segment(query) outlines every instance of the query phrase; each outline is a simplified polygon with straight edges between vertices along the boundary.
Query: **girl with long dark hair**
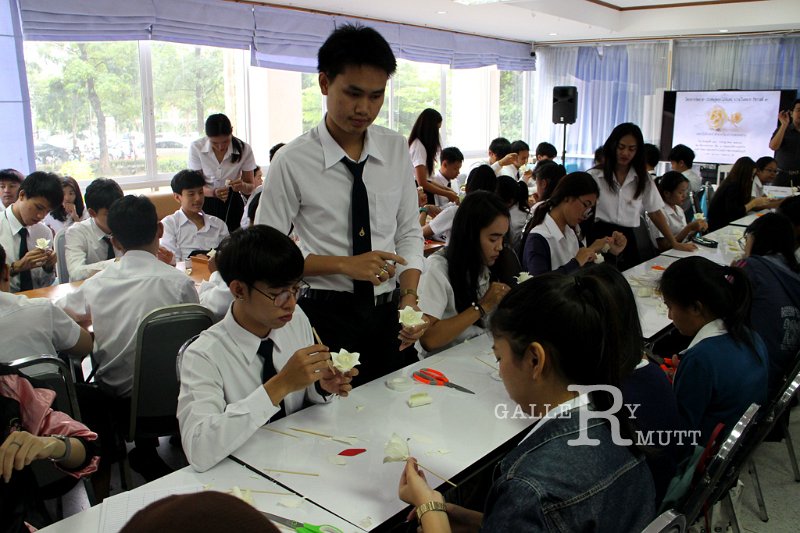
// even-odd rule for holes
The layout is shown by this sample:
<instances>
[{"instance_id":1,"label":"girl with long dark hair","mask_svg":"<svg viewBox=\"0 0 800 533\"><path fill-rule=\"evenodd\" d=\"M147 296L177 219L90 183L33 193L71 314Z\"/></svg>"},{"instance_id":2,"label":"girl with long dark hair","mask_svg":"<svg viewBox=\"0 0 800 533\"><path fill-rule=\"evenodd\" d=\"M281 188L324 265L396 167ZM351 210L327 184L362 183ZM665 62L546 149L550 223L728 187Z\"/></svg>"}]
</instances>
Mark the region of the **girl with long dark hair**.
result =
<instances>
[{"instance_id":1,"label":"girl with long dark hair","mask_svg":"<svg viewBox=\"0 0 800 533\"><path fill-rule=\"evenodd\" d=\"M665 205L663 211L671 231L677 241L682 242L688 238L691 234L708 230L708 225L704 219L697 219L687 224L685 213L683 207L689 192L690 182L685 175L677 171L669 171L655 181ZM651 239L659 251L666 251L669 247L668 242L654 224L648 223Z\"/></svg>"},{"instance_id":2,"label":"girl with long dark hair","mask_svg":"<svg viewBox=\"0 0 800 533\"><path fill-rule=\"evenodd\" d=\"M69 227L73 224L87 219L89 216L85 208L84 202L79 185L75 179L69 176L61 177L64 194L64 198L63 203L54 209L47 215L43 221L55 234L61 230Z\"/></svg>"},{"instance_id":3,"label":"girl with long dark hair","mask_svg":"<svg viewBox=\"0 0 800 533\"><path fill-rule=\"evenodd\" d=\"M414 170L414 176L417 184L423 188L428 196L428 204L435 204L434 195L442 196L455 203L459 202L458 194L453 190L429 181L433 175L435 163L442 148L439 133L442 122L442 116L437 110L427 108L420 113L411 130L408 141L409 152Z\"/></svg>"},{"instance_id":4,"label":"girl with long dark hair","mask_svg":"<svg viewBox=\"0 0 800 533\"><path fill-rule=\"evenodd\" d=\"M723 227L740 218L744 217L748 212L775 207L781 202L764 197L754 198L752 194L756 170L756 163L749 157L741 157L736 161L728 174L719 186L711 200L708 210L708 223L710 232Z\"/></svg>"}]
</instances>

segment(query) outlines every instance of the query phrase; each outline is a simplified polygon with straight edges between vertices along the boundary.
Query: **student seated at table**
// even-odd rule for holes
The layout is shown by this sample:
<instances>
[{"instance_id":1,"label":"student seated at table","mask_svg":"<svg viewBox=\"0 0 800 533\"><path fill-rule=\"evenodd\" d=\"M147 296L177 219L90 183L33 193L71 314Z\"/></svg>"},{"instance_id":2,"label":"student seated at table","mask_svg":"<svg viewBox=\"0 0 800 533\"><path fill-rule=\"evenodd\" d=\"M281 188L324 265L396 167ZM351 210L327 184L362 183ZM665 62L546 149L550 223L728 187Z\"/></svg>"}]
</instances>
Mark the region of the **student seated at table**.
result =
<instances>
[{"instance_id":1,"label":"student seated at table","mask_svg":"<svg viewBox=\"0 0 800 533\"><path fill-rule=\"evenodd\" d=\"M632 426L643 435L641 442L652 436L653 449L646 457L654 482L656 507L660 506L669 484L675 474L677 466L686 454L691 443L688 438L679 443L675 431L685 430L685 426L678 412L676 398L671 384L663 370L647 358L645 354L639 315L631 286L619 271L607 265L590 265L575 272L574 276L580 280L590 278L596 280L600 288L606 292L606 296L617 303L618 313L606 317L607 334L616 335L621 341L620 356L623 374L621 390L623 403L635 410L630 417ZM659 435L669 435L668 439L658 440Z\"/></svg>"},{"instance_id":2,"label":"student seated at table","mask_svg":"<svg viewBox=\"0 0 800 533\"><path fill-rule=\"evenodd\" d=\"M793 196L785 199L777 208L777 212L787 217L790 221L793 227L795 239L794 242L794 255L800 264L800 196Z\"/></svg>"},{"instance_id":3,"label":"student seated at table","mask_svg":"<svg viewBox=\"0 0 800 533\"><path fill-rule=\"evenodd\" d=\"M711 232L728 225L732 222L745 216L750 212L764 209L777 207L781 201L762 197L753 198L752 194L754 177L756 169L755 162L749 157L741 157L735 163L728 174L719 186L711 199L708 209L708 225Z\"/></svg>"},{"instance_id":4,"label":"student seated at table","mask_svg":"<svg viewBox=\"0 0 800 533\"><path fill-rule=\"evenodd\" d=\"M112 241L123 254L119 260L85 281L78 289L55 302L77 321L92 320L95 337L93 360L97 366L95 380L101 391L114 399L114 406L80 405L84 415L104 440L111 439L108 420L102 418L114 410L117 421L128 416L133 382L137 329L141 319L156 308L185 303L199 303L193 280L184 273L164 263L156 257L163 228L152 202L144 196L127 195L113 203L108 211L108 226L113 234ZM129 455L132 468L151 480L171 471L159 457L155 448L158 441L137 441L136 449ZM122 422L118 427L127 427Z\"/></svg>"},{"instance_id":5,"label":"student seated at table","mask_svg":"<svg viewBox=\"0 0 800 533\"><path fill-rule=\"evenodd\" d=\"M766 347L760 336L748 327L752 297L751 287L746 274L739 268L722 266L702 257L689 257L674 262L665 270L660 282L660 289L673 324L681 334L693 338L688 348L679 354L680 360L673 382L679 411L690 430L701 430L701 441L707 443L717 423L725 424L724 436L728 434L752 402L763 406L767 396L768 355Z\"/></svg>"},{"instance_id":6,"label":"student seated at table","mask_svg":"<svg viewBox=\"0 0 800 533\"><path fill-rule=\"evenodd\" d=\"M560 179L566 175L565 167L549 159L544 159L537 164L533 171L533 177L535 181L536 191L532 196L534 203L534 208L540 202L547 200L552 194Z\"/></svg>"},{"instance_id":7,"label":"student seated at table","mask_svg":"<svg viewBox=\"0 0 800 533\"><path fill-rule=\"evenodd\" d=\"M500 461L483 513L447 503L446 513L436 509L444 500L440 493L429 488L414 459L409 459L400 481L399 495L402 500L416 507L418 515L430 501L435 509L421 515L421 524L425 533L448 532L452 530L497 533L532 531L641 531L655 514L653 480L643 457L634 447L614 444L616 436L631 439L632 433L626 416L618 416L619 427L603 418L591 418L591 410L606 410L613 403L610 394L598 391L582 394L568 389L571 385L620 387L625 348L624 336L608 335L608 317L619 316L618 302L608 297L599 282L590 278L583 279L551 273L520 283L500 303L490 321L500 376L514 405L507 406L509 413L517 409L541 419L520 443ZM581 433L581 421L596 445L570 445Z\"/></svg>"},{"instance_id":8,"label":"student seated at table","mask_svg":"<svg viewBox=\"0 0 800 533\"><path fill-rule=\"evenodd\" d=\"M75 223L85 220L89 218L88 212L86 210L80 187L75 179L69 176L65 176L61 178L64 194L64 198L62 204L53 209L45 218L43 222L50 228L54 235L60 231L69 227Z\"/></svg>"},{"instance_id":9,"label":"student seated at table","mask_svg":"<svg viewBox=\"0 0 800 533\"><path fill-rule=\"evenodd\" d=\"M640 226L642 216L646 213L653 223L664 236L671 248L678 250L691 251L696 249L695 244L678 242L674 237L662 212L663 202L652 179L647 173L645 166L644 142L640 128L633 123L624 123L615 127L604 144L604 163L602 168L588 171L597 182L600 192L594 219L587 227L587 239L592 240L604 237L616 230L626 236L628 244L618 258L618 266L622 271L642 262L637 244L634 230Z\"/></svg>"},{"instance_id":10,"label":"student seated at table","mask_svg":"<svg viewBox=\"0 0 800 533\"><path fill-rule=\"evenodd\" d=\"M800 267L794 255L794 232L790 221L783 214L769 213L754 221L745 231L745 258L736 265L744 270L752 285L753 298L750 316L753 329L760 335L766 345L769 358L769 398L778 391L794 366L800 344Z\"/></svg>"},{"instance_id":11,"label":"student seated at table","mask_svg":"<svg viewBox=\"0 0 800 533\"><path fill-rule=\"evenodd\" d=\"M457 205L452 205L445 208L428 223L423 226L422 231L425 239L432 239L445 242L449 239L454 220L459 206ZM468 176L465 188L466 196L477 191L483 191L494 192L497 185L497 178L492 169L487 165L481 165L471 170Z\"/></svg>"},{"instance_id":12,"label":"student seated at table","mask_svg":"<svg viewBox=\"0 0 800 533\"><path fill-rule=\"evenodd\" d=\"M180 363L180 388L177 413L184 450L190 463L198 471L208 470L237 449L265 423L302 409L305 402L322 403L329 401L332 394L348 395L351 378L359 373L356 368L344 375L329 368L330 354L327 347L315 342L309 320L297 303L297 298L304 285L302 278L304 263L301 251L288 237L272 227L259 225L234 232L225 242L217 259L217 267L235 300L222 321L205 331L186 350Z\"/></svg>"},{"instance_id":13,"label":"student seated at table","mask_svg":"<svg viewBox=\"0 0 800 533\"><path fill-rule=\"evenodd\" d=\"M776 160L769 156L760 157L756 162L756 169L751 194L753 198L761 197L766 195L764 188L765 185L771 185L775 180L779 171Z\"/></svg>"},{"instance_id":14,"label":"student seated at table","mask_svg":"<svg viewBox=\"0 0 800 533\"><path fill-rule=\"evenodd\" d=\"M517 158L517 154L511 151L511 144L509 140L503 137L499 137L492 140L488 149L488 163L497 176L504 175L514 178L516 178L517 169L515 165Z\"/></svg>"},{"instance_id":15,"label":"student seated at table","mask_svg":"<svg viewBox=\"0 0 800 533\"><path fill-rule=\"evenodd\" d=\"M708 225L704 219L696 219L687 224L684 206L690 186L690 182L683 173L675 171L669 171L655 181L665 205L662 209L674 238L679 242L683 242L697 232L703 232L708 229ZM669 249L670 245L655 225L648 219L647 224L652 242L658 250L665 251Z\"/></svg>"},{"instance_id":16,"label":"student seated at table","mask_svg":"<svg viewBox=\"0 0 800 533\"><path fill-rule=\"evenodd\" d=\"M180 209L162 219L164 233L160 244L174 254L176 261L186 261L194 251L207 251L217 247L222 239L228 235L228 229L224 221L212 215L208 215L203 212L205 178L200 171L188 170L183 170L174 175L171 181L171 186L175 199L180 205Z\"/></svg>"},{"instance_id":17,"label":"student seated at table","mask_svg":"<svg viewBox=\"0 0 800 533\"><path fill-rule=\"evenodd\" d=\"M94 443L98 436L85 426L63 413L51 409L56 394L50 389L36 387L31 381L18 372L0 364L0 439L0 471L3 481L0 485L0 532L29 532L28 525L40 528L46 526L49 522L33 471L27 466L36 461L50 460L53 467L75 478L87 476L96 470L99 459L96 455Z\"/></svg>"},{"instance_id":18,"label":"student seated at table","mask_svg":"<svg viewBox=\"0 0 800 533\"><path fill-rule=\"evenodd\" d=\"M92 340L90 334L76 323L62 310L44 298L29 298L23 295L10 294L10 278L5 251L0 245L0 336L3 346L0 362L7 362L20 358L37 355L56 355L60 352L79 357L85 356L92 350Z\"/></svg>"},{"instance_id":19,"label":"student seated at table","mask_svg":"<svg viewBox=\"0 0 800 533\"><path fill-rule=\"evenodd\" d=\"M521 262L524 270L534 275L545 273L555 270L564 273L572 272L589 262L593 262L605 246L609 245L609 252L616 257L625 247L628 242L622 233L615 231L608 237L598 238L588 247L583 245L583 239L578 236L579 224L590 216L598 200L599 191L596 181L586 172L574 172L561 179L552 196L537 207L528 226L532 227L526 238Z\"/></svg>"},{"instance_id":20,"label":"student seated at table","mask_svg":"<svg viewBox=\"0 0 800 533\"><path fill-rule=\"evenodd\" d=\"M428 257L419 287L419 307L430 325L419 341L420 352L427 356L485 332L485 315L490 314L510 288L499 281L491 269L503 248L503 238L509 228L509 211L501 199L492 192L478 191L467 195L456 213L451 234L446 247Z\"/></svg>"},{"instance_id":21,"label":"student seated at table","mask_svg":"<svg viewBox=\"0 0 800 533\"><path fill-rule=\"evenodd\" d=\"M63 199L63 192L60 179L55 174L43 172L34 172L27 177L20 186L17 200L0 214L0 243L6 251L6 260L11 278L10 287L11 292L24 291L51 285L55 279L54 269L57 257L52 248L52 231L41 222L53 206L60 205ZM40 247L39 243L42 238L48 243Z\"/></svg>"},{"instance_id":22,"label":"student seated at table","mask_svg":"<svg viewBox=\"0 0 800 533\"><path fill-rule=\"evenodd\" d=\"M557 156L558 153L556 147L550 143L546 142L541 142L536 146L535 153L535 157L537 161L550 160L554 160Z\"/></svg>"},{"instance_id":23,"label":"student seated at table","mask_svg":"<svg viewBox=\"0 0 800 533\"><path fill-rule=\"evenodd\" d=\"M110 206L125 195L114 179L98 178L88 185L84 196L85 204L90 218L74 224L68 228L65 238L65 254L67 270L71 281L78 281L83 280L102 270L114 262L116 258L121 256L121 252L115 249L111 242L111 230L108 225L108 214Z\"/></svg>"},{"instance_id":24,"label":"student seated at table","mask_svg":"<svg viewBox=\"0 0 800 533\"><path fill-rule=\"evenodd\" d=\"M680 173L687 178L689 185L689 190L696 194L702 189L702 178L693 169L695 154L693 150L687 146L682 144L678 144L673 147L668 155L668 159L671 165L672 170Z\"/></svg>"},{"instance_id":25,"label":"student seated at table","mask_svg":"<svg viewBox=\"0 0 800 533\"><path fill-rule=\"evenodd\" d=\"M528 218L530 209L528 205L528 188L524 181L518 181L506 176L501 176L497 178L497 185L495 192L506 204L509 210L510 216L510 220L509 231L507 235L507 241L510 247L514 250L518 249L524 228Z\"/></svg>"},{"instance_id":26,"label":"student seated at table","mask_svg":"<svg viewBox=\"0 0 800 533\"><path fill-rule=\"evenodd\" d=\"M2 212L17 200L20 186L25 177L21 172L10 168L0 170L0 212Z\"/></svg>"}]
</instances>

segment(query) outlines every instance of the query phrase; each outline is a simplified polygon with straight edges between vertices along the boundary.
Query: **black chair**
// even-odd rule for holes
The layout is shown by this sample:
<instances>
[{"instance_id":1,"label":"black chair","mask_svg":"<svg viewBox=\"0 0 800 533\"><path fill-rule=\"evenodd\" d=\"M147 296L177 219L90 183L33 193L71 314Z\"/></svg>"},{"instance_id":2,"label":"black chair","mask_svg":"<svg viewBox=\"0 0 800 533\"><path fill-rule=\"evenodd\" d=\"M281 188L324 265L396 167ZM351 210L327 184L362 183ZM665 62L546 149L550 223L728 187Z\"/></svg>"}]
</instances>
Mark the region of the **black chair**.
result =
<instances>
[{"instance_id":1,"label":"black chair","mask_svg":"<svg viewBox=\"0 0 800 533\"><path fill-rule=\"evenodd\" d=\"M674 510L667 510L654 519L641 533L684 533L686 530L686 517Z\"/></svg>"},{"instance_id":2,"label":"black chair","mask_svg":"<svg viewBox=\"0 0 800 533\"><path fill-rule=\"evenodd\" d=\"M131 398L130 425L124 438L128 443L138 438L159 437L175 434L179 429L176 416L179 387L176 371L176 362L179 351L186 341L211 326L214 321L213 313L198 304L179 304L156 309L142 319L137 330L133 385ZM125 486L132 486L130 468L126 457L124 461Z\"/></svg>"},{"instance_id":3,"label":"black chair","mask_svg":"<svg viewBox=\"0 0 800 533\"><path fill-rule=\"evenodd\" d=\"M81 422L81 417L71 371L65 362L58 357L50 355L39 355L17 359L1 364L21 372L32 379L35 386L42 386L52 390L56 393L52 408L66 414L75 420ZM63 519L63 506L62 497L73 489L79 480L53 467L49 461L37 461L30 464L38 485L40 496L45 500L56 499L56 510L58 519ZM81 480L84 486L89 503L93 506L96 502L93 488L89 476L84 476Z\"/></svg>"},{"instance_id":4,"label":"black chair","mask_svg":"<svg viewBox=\"0 0 800 533\"><path fill-rule=\"evenodd\" d=\"M721 484L728 488L730 487L729 466L748 435L754 428L759 407L756 403L751 405L740 418L736 425L722 444L714 457L707 466L693 488L677 510L686 516L687 524L693 524L698 517L705 511L709 510L718 499L714 499Z\"/></svg>"},{"instance_id":5,"label":"black chair","mask_svg":"<svg viewBox=\"0 0 800 533\"><path fill-rule=\"evenodd\" d=\"M658 253L651 240L649 230L644 216L642 216L638 227L633 229L640 262L644 262L657 256Z\"/></svg>"}]
</instances>

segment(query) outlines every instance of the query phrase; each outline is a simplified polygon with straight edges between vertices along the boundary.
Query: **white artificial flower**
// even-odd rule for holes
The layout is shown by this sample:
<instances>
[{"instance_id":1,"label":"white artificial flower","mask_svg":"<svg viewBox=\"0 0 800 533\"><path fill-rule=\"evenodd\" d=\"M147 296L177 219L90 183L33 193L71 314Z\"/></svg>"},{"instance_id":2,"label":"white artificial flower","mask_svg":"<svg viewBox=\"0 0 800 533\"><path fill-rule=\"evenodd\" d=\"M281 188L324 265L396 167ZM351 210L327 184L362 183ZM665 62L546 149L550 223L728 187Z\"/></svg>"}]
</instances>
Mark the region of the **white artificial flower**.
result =
<instances>
[{"instance_id":1,"label":"white artificial flower","mask_svg":"<svg viewBox=\"0 0 800 533\"><path fill-rule=\"evenodd\" d=\"M406 306L399 312L399 322L405 327L412 327L424 324L423 313L420 311L413 310L415 309L410 306Z\"/></svg>"},{"instance_id":2,"label":"white artificial flower","mask_svg":"<svg viewBox=\"0 0 800 533\"><path fill-rule=\"evenodd\" d=\"M207 254L207 256L209 259L214 258L217 253L218 252L214 249L211 249Z\"/></svg>"},{"instance_id":3,"label":"white artificial flower","mask_svg":"<svg viewBox=\"0 0 800 533\"><path fill-rule=\"evenodd\" d=\"M394 432L384 448L384 455L383 463L392 462L402 462L407 460L410 454L407 442Z\"/></svg>"},{"instance_id":4,"label":"white artificial flower","mask_svg":"<svg viewBox=\"0 0 800 533\"><path fill-rule=\"evenodd\" d=\"M519 273L519 275L514 277L514 278L517 282L517 284L520 284L533 278L534 277L527 272L524 271Z\"/></svg>"},{"instance_id":5,"label":"white artificial flower","mask_svg":"<svg viewBox=\"0 0 800 533\"><path fill-rule=\"evenodd\" d=\"M339 352L331 352L332 361L335 368L342 373L347 372L357 365L360 364L359 359L360 354L357 352L349 352L342 348Z\"/></svg>"},{"instance_id":6,"label":"white artificial flower","mask_svg":"<svg viewBox=\"0 0 800 533\"><path fill-rule=\"evenodd\" d=\"M604 262L604 258L602 254L596 254L594 261L595 264L600 264Z\"/></svg>"},{"instance_id":7,"label":"white artificial flower","mask_svg":"<svg viewBox=\"0 0 800 533\"><path fill-rule=\"evenodd\" d=\"M601 250L601 253L607 253L610 251L610 247L611 248L609 243L605 243Z\"/></svg>"},{"instance_id":8,"label":"white artificial flower","mask_svg":"<svg viewBox=\"0 0 800 533\"><path fill-rule=\"evenodd\" d=\"M42 238L38 238L36 241L36 248L43 250L47 249L49 245L50 241L48 239Z\"/></svg>"}]
</instances>

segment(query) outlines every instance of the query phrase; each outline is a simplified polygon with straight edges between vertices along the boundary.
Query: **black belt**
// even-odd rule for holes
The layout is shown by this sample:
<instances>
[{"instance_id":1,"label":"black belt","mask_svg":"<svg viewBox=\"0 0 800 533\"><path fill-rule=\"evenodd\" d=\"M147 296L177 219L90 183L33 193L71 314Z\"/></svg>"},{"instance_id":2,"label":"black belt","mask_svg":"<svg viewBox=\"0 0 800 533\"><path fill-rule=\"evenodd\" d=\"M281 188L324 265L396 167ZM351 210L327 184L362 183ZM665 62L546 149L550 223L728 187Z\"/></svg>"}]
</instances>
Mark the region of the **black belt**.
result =
<instances>
[{"instance_id":1,"label":"black belt","mask_svg":"<svg viewBox=\"0 0 800 533\"><path fill-rule=\"evenodd\" d=\"M351 305L354 303L354 294L351 292L316 289L307 289L304 293L302 297L313 301L330 302ZM395 291L391 291L375 296L375 306L382 305L395 301Z\"/></svg>"}]
</instances>

